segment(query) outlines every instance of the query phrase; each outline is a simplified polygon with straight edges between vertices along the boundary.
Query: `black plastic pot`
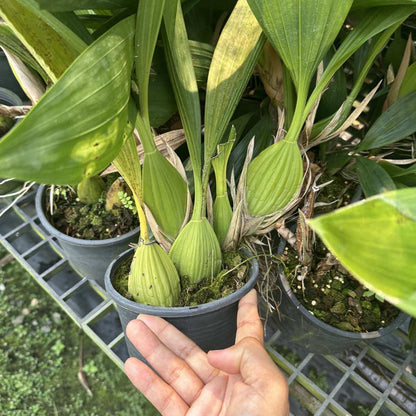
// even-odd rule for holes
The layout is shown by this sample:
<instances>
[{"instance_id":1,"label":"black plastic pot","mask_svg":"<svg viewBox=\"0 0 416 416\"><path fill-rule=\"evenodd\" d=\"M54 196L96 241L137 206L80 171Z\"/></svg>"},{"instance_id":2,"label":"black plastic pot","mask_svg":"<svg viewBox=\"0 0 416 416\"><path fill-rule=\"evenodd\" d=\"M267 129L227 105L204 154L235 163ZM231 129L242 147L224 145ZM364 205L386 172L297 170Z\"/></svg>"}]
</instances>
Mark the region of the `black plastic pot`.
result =
<instances>
[{"instance_id":1,"label":"black plastic pot","mask_svg":"<svg viewBox=\"0 0 416 416\"><path fill-rule=\"evenodd\" d=\"M371 343L389 334L405 322L408 317L406 314L402 313L389 325L376 331L364 333L360 333L341 330L325 323L317 318L301 304L292 291L289 284L286 279L284 273L280 272L278 277L278 281L281 292L281 302L279 306L279 318L275 322L276 326L281 330L284 341L295 344L300 347L308 351L318 354L332 354L343 351L361 342Z\"/></svg>"},{"instance_id":2,"label":"black plastic pot","mask_svg":"<svg viewBox=\"0 0 416 416\"><path fill-rule=\"evenodd\" d=\"M113 287L112 280L117 270L124 260L133 254L133 249L130 249L113 261L106 272L105 279L106 291L116 304L124 332L129 321L136 319L139 314L147 314L159 316L165 319L194 341L205 351L226 348L234 344L236 331L236 321L238 305L238 301L255 286L259 272L258 264L255 259L250 260L249 279L246 284L231 295L215 301L201 305L185 307L159 307L136 303L120 295ZM126 337L127 347L131 356L144 359L139 353ZM243 252L249 257L251 253Z\"/></svg>"},{"instance_id":3,"label":"black plastic pot","mask_svg":"<svg viewBox=\"0 0 416 416\"><path fill-rule=\"evenodd\" d=\"M101 240L85 240L71 237L62 233L52 226L45 215L43 200L44 201L45 186L41 185L38 190L36 196L36 211L42 225L51 236L55 237L72 266L82 275L97 282L104 288L104 276L107 268L114 258L127 249L130 243L137 243L139 238L139 227L119 237Z\"/></svg>"}]
</instances>

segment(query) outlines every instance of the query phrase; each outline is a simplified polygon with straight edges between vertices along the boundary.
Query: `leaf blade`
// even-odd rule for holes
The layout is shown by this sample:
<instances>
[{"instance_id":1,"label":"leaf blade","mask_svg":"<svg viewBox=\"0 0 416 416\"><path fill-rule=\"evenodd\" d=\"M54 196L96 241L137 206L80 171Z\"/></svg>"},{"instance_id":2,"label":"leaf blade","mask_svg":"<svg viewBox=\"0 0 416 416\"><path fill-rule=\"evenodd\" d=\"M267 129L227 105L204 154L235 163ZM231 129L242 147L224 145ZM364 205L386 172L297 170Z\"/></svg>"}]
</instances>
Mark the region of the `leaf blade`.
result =
<instances>
[{"instance_id":1,"label":"leaf blade","mask_svg":"<svg viewBox=\"0 0 416 416\"><path fill-rule=\"evenodd\" d=\"M128 115L128 103L130 96L130 76L133 59L132 41L134 30L134 20L129 18L117 25L94 43L76 60L60 79L43 97L27 116L0 143L0 171L3 176L56 184L76 184L84 178L94 175L107 166L117 154L122 144Z\"/></svg>"},{"instance_id":2,"label":"leaf blade","mask_svg":"<svg viewBox=\"0 0 416 416\"><path fill-rule=\"evenodd\" d=\"M0 14L7 23L12 27L14 32L47 73L50 78L55 82L75 59L86 47L85 43L61 22L48 12L38 9L34 0L2 0L0 7Z\"/></svg>"},{"instance_id":3,"label":"leaf blade","mask_svg":"<svg viewBox=\"0 0 416 416\"><path fill-rule=\"evenodd\" d=\"M416 263L413 256L416 251L416 241L414 237L416 230L416 188L410 188L379 195L361 202L309 221L310 225L318 234L327 246L353 275L363 284L390 302L416 317Z\"/></svg>"}]
</instances>

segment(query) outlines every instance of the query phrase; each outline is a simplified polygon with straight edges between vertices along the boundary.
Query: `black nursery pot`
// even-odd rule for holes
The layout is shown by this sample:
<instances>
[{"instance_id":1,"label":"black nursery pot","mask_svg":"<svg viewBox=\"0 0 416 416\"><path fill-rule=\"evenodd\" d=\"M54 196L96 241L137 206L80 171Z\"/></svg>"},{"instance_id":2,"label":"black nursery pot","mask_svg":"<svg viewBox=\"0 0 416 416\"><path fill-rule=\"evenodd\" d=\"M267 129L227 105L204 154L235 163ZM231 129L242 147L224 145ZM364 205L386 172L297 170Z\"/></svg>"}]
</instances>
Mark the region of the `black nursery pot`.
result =
<instances>
[{"instance_id":1,"label":"black nursery pot","mask_svg":"<svg viewBox=\"0 0 416 416\"><path fill-rule=\"evenodd\" d=\"M279 306L279 311L280 319L276 320L275 324L281 330L284 340L308 351L318 354L332 354L341 352L361 342L367 343L371 343L391 333L406 321L408 316L401 312L398 316L391 324L376 331L360 333L341 330L323 322L317 318L301 304L294 294L283 272L278 274L278 283L281 290L281 302Z\"/></svg>"},{"instance_id":2,"label":"black nursery pot","mask_svg":"<svg viewBox=\"0 0 416 416\"><path fill-rule=\"evenodd\" d=\"M100 240L85 240L72 237L60 232L50 224L45 214L44 200L45 186L41 185L38 190L36 196L36 211L42 225L51 236L56 238L66 257L73 267L82 275L97 282L104 288L104 276L107 268L111 261L128 248L129 244L138 242L140 229L139 227L119 237Z\"/></svg>"},{"instance_id":3,"label":"black nursery pot","mask_svg":"<svg viewBox=\"0 0 416 416\"><path fill-rule=\"evenodd\" d=\"M235 343L237 309L239 300L255 286L259 271L258 262L254 259L250 259L249 280L245 285L230 295L215 301L201 305L185 307L159 307L142 304L126 299L115 290L112 284L112 280L116 272L125 259L133 254L132 248L115 259L108 268L105 277L106 291L115 303L119 314L124 333L128 322L136 318L140 314L147 314L159 316L167 320L191 339L205 351L226 348ZM129 355L143 360L141 355L126 337ZM243 251L246 256L250 258L250 253Z\"/></svg>"}]
</instances>

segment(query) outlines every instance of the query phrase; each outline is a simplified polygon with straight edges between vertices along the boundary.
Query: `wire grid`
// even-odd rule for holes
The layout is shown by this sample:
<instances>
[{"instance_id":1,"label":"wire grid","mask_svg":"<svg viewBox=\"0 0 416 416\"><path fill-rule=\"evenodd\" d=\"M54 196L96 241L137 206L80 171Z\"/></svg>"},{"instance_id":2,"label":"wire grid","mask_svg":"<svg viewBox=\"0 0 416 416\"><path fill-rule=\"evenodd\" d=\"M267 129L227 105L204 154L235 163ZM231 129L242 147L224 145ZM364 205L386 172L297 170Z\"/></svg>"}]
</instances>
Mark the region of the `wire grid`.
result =
<instances>
[{"instance_id":1,"label":"wire grid","mask_svg":"<svg viewBox=\"0 0 416 416\"><path fill-rule=\"evenodd\" d=\"M312 415L321 416L365 416L385 415L411 416L416 414L416 378L412 373L412 366L416 367L414 351L410 347L405 331L399 330L384 344L364 345L337 356L327 355L323 356L304 352L296 347L285 344L284 337L271 321L266 328L267 341L266 348L273 359L286 374L290 386L291 396L291 415L296 416ZM96 283L78 274L68 263L55 240L46 233L37 217L34 203L35 189L21 200L0 219L0 241L6 248L53 298L78 326L122 369L124 360L128 357L123 331L113 302L107 298L105 291ZM0 209L4 208L7 202L3 200L0 204Z\"/></svg>"}]
</instances>

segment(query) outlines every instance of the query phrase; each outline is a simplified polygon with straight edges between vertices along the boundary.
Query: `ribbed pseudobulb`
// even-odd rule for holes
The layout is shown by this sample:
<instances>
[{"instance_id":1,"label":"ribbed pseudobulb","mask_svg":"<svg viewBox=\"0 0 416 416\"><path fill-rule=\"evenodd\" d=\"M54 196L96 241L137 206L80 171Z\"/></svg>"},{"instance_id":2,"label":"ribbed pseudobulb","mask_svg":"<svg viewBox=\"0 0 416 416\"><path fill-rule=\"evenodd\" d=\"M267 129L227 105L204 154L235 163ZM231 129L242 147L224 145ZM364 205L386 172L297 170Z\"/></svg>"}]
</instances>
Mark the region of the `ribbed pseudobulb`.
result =
<instances>
[{"instance_id":1,"label":"ribbed pseudobulb","mask_svg":"<svg viewBox=\"0 0 416 416\"><path fill-rule=\"evenodd\" d=\"M174 166L158 151L145 154L143 165L143 198L145 203L149 208L159 227L167 234L172 237L177 236L185 218L187 205L187 186L184 180Z\"/></svg>"},{"instance_id":2,"label":"ribbed pseudobulb","mask_svg":"<svg viewBox=\"0 0 416 416\"><path fill-rule=\"evenodd\" d=\"M97 203L101 195L105 189L105 184L102 178L98 176L94 176L83 180L83 181L78 184L77 189L77 194L80 201L86 204L92 204Z\"/></svg>"},{"instance_id":3,"label":"ribbed pseudobulb","mask_svg":"<svg viewBox=\"0 0 416 416\"><path fill-rule=\"evenodd\" d=\"M150 244L142 244L136 249L132 263L128 283L128 290L134 300L140 303L156 306L173 306L178 300L180 292L180 282L178 273L172 261L166 252L156 243Z\"/></svg>"},{"instance_id":4,"label":"ribbed pseudobulb","mask_svg":"<svg viewBox=\"0 0 416 416\"><path fill-rule=\"evenodd\" d=\"M257 156L248 166L246 190L246 196L249 214L254 217L267 215L275 213L283 209L290 201L294 199L299 192L303 176L303 164L300 152L297 143L291 143L283 140L266 149Z\"/></svg>"},{"instance_id":5,"label":"ribbed pseudobulb","mask_svg":"<svg viewBox=\"0 0 416 416\"><path fill-rule=\"evenodd\" d=\"M192 283L196 283L206 277L216 276L220 271L222 260L220 245L213 229L209 222L206 218L195 220L191 220L183 229L175 241L170 251L169 255L176 267L181 278L186 277Z\"/></svg>"}]
</instances>

